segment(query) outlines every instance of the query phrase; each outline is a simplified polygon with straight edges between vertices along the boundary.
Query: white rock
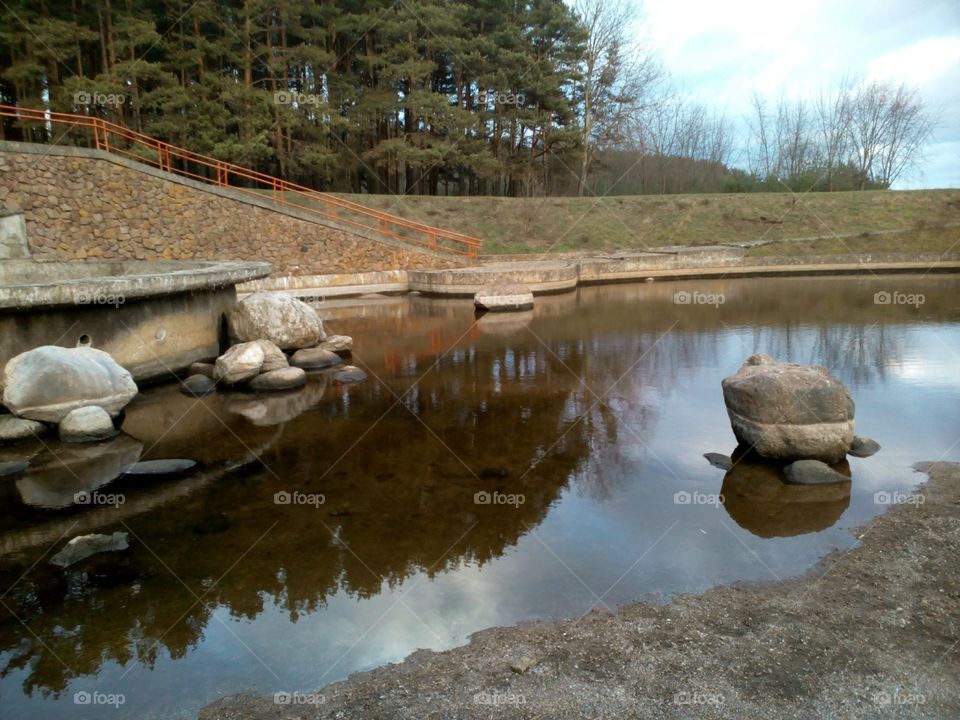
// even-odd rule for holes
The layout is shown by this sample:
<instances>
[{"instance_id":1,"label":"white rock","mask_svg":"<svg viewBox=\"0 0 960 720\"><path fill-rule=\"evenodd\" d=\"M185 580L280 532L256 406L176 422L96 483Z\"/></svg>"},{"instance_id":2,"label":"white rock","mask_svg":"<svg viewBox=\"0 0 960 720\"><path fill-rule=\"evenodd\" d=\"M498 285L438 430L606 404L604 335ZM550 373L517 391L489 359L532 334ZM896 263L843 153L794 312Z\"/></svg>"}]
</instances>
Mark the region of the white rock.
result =
<instances>
[{"instance_id":1,"label":"white rock","mask_svg":"<svg viewBox=\"0 0 960 720\"><path fill-rule=\"evenodd\" d=\"M70 540L50 561L53 564L64 568L74 564L90 556L98 553L124 550L128 548L128 535L124 532L116 532L110 535L100 534L93 534L78 536Z\"/></svg>"},{"instance_id":2,"label":"white rock","mask_svg":"<svg viewBox=\"0 0 960 720\"><path fill-rule=\"evenodd\" d=\"M260 344L255 341L242 343L232 347L216 360L214 368L214 379L218 382L228 385L238 384L254 377L260 373L265 357L264 352Z\"/></svg>"},{"instance_id":3,"label":"white rock","mask_svg":"<svg viewBox=\"0 0 960 720\"><path fill-rule=\"evenodd\" d=\"M46 432L47 428L44 424L34 420L26 419L4 414L0 416L0 443L20 440L42 435Z\"/></svg>"},{"instance_id":4,"label":"white rock","mask_svg":"<svg viewBox=\"0 0 960 720\"><path fill-rule=\"evenodd\" d=\"M493 312L502 311L519 311L533 309L534 298L531 289L524 285L513 283L494 283L479 290L474 297L474 304L479 309Z\"/></svg>"},{"instance_id":5,"label":"white rock","mask_svg":"<svg viewBox=\"0 0 960 720\"><path fill-rule=\"evenodd\" d=\"M138 389L130 373L115 361L108 353L89 347L64 348L57 346L42 346L16 356L9 360L5 367L3 381L3 403L14 415L40 421L58 423L72 410L96 404L114 418L136 396Z\"/></svg>"},{"instance_id":6,"label":"white rock","mask_svg":"<svg viewBox=\"0 0 960 720\"><path fill-rule=\"evenodd\" d=\"M94 442L110 438L116 434L112 419L104 409L97 406L89 406L72 410L61 422L59 428L60 439L65 442Z\"/></svg>"},{"instance_id":7,"label":"white rock","mask_svg":"<svg viewBox=\"0 0 960 720\"><path fill-rule=\"evenodd\" d=\"M314 309L305 303L285 293L254 293L239 301L228 317L231 334L242 342L257 340L268 340L284 350L312 347L325 338L322 322Z\"/></svg>"}]
</instances>

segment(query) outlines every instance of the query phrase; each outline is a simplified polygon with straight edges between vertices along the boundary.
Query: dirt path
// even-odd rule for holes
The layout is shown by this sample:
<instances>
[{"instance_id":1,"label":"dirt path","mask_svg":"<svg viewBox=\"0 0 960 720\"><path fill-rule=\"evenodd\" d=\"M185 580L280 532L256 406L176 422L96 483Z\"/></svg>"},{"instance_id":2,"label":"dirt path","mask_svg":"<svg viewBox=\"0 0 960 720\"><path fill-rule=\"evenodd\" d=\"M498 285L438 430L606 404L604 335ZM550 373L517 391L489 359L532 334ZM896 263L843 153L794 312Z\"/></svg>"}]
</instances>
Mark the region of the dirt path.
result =
<instances>
[{"instance_id":1,"label":"dirt path","mask_svg":"<svg viewBox=\"0 0 960 720\"><path fill-rule=\"evenodd\" d=\"M828 557L805 577L783 583L718 588L703 594L679 596L667 605L635 604L612 613L593 613L580 620L535 623L513 628L495 628L475 634L469 645L440 653L420 650L402 663L354 675L315 694L294 698L298 704L276 704L273 697L233 696L203 709L202 720L257 720L269 718L551 718L938 718L960 718L960 464L939 463L924 466L931 480L917 491L924 502L898 505L861 530L862 543L856 549ZM525 673L510 669L523 656L536 661Z\"/></svg>"}]
</instances>

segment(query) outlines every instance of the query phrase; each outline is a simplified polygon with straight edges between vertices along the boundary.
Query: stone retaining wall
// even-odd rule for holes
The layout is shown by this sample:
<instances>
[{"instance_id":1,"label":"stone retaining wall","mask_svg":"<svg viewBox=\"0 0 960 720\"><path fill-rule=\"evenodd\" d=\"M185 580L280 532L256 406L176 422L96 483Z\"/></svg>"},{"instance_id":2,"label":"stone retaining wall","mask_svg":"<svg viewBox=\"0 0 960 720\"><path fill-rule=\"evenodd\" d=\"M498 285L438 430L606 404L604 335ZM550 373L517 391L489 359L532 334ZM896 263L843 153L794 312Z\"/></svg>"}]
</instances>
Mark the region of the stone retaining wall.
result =
<instances>
[{"instance_id":1,"label":"stone retaining wall","mask_svg":"<svg viewBox=\"0 0 960 720\"><path fill-rule=\"evenodd\" d=\"M35 260L256 260L272 262L274 276L308 275L410 268L445 268L457 263L445 257L367 238L264 207L269 203L242 194L165 174L147 166L95 150L6 142L0 142L0 205L23 209L30 251Z\"/></svg>"}]
</instances>

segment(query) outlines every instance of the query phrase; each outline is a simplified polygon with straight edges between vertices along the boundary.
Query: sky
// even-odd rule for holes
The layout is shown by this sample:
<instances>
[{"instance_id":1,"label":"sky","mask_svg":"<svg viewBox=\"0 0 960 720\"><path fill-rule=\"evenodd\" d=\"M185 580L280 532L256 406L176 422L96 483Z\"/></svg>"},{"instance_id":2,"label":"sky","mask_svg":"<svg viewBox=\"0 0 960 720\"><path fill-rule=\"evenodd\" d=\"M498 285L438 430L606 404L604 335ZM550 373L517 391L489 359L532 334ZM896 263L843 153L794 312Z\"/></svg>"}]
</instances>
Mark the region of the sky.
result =
<instances>
[{"instance_id":1,"label":"sky","mask_svg":"<svg viewBox=\"0 0 960 720\"><path fill-rule=\"evenodd\" d=\"M920 90L926 104L938 111L940 121L919 170L895 183L896 188L960 187L960 0L807 0L788 3L780 0L645 0L640 39L657 52L680 90L741 120L753 89L767 96L813 94L822 86L839 81L845 75L864 80L903 80Z\"/></svg>"}]
</instances>

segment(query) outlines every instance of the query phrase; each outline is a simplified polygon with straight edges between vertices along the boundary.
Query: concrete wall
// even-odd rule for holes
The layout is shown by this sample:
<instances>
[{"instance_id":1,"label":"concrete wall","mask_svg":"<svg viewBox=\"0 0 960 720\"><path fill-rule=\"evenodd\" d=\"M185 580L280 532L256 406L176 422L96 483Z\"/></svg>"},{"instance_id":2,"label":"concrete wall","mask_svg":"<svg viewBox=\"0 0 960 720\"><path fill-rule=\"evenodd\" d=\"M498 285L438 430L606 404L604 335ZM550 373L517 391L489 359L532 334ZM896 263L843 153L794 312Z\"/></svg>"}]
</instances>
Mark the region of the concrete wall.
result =
<instances>
[{"instance_id":1,"label":"concrete wall","mask_svg":"<svg viewBox=\"0 0 960 720\"><path fill-rule=\"evenodd\" d=\"M89 149L7 142L0 142L0 206L23 209L30 251L37 261L56 260L116 259L139 260L263 260L273 264L273 276L310 275L410 268L443 268L457 263L447 258L401 245L374 240L308 220L309 214L273 211L268 200L170 175L108 153Z\"/></svg>"}]
</instances>

